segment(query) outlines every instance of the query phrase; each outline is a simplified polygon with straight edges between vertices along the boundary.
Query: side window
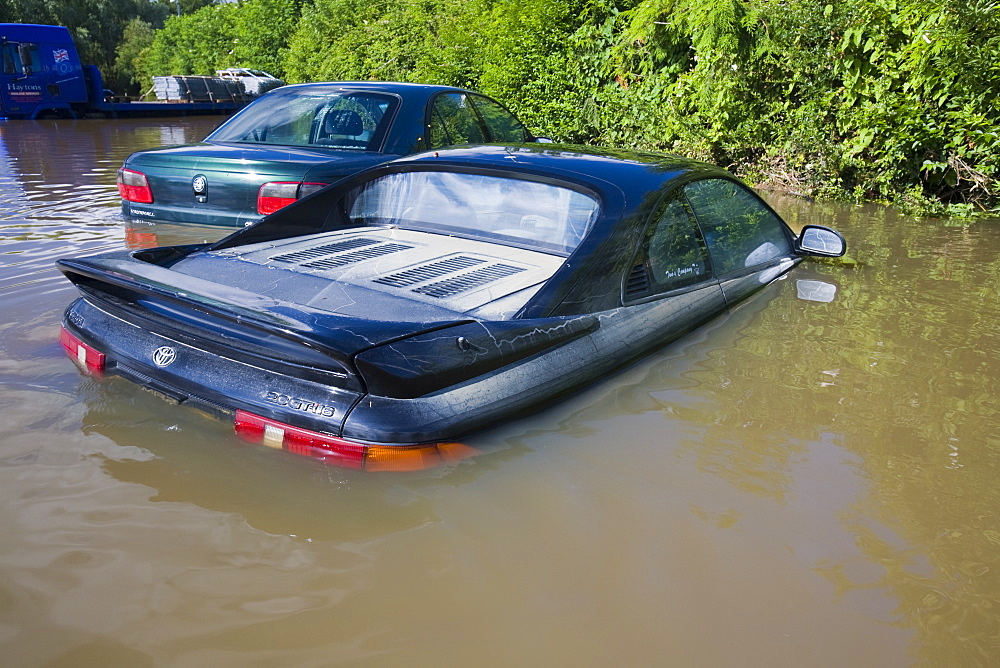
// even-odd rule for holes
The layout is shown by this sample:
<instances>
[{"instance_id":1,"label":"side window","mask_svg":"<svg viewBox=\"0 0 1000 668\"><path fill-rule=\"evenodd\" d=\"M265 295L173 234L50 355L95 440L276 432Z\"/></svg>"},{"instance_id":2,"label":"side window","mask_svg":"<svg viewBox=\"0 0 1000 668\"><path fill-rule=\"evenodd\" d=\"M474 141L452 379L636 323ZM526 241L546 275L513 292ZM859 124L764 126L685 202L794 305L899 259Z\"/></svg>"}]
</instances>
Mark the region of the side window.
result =
<instances>
[{"instance_id":1,"label":"side window","mask_svg":"<svg viewBox=\"0 0 1000 668\"><path fill-rule=\"evenodd\" d=\"M41 71L37 45L30 43L5 43L3 47L3 74L25 75Z\"/></svg>"},{"instance_id":2,"label":"side window","mask_svg":"<svg viewBox=\"0 0 1000 668\"><path fill-rule=\"evenodd\" d=\"M16 73L14 56L15 52L12 44L2 44L0 48L2 51L3 73L8 75L12 75Z\"/></svg>"},{"instance_id":3,"label":"side window","mask_svg":"<svg viewBox=\"0 0 1000 668\"><path fill-rule=\"evenodd\" d=\"M691 183L684 188L684 192L697 218L705 237L716 273L721 275L762 264L789 254L791 250L783 222L751 192L739 184L724 179L709 179Z\"/></svg>"},{"instance_id":4,"label":"side window","mask_svg":"<svg viewBox=\"0 0 1000 668\"><path fill-rule=\"evenodd\" d=\"M473 95L472 100L486 125L490 135L490 141L497 142L515 142L520 143L529 141L531 135L515 116L500 104L490 98L480 95Z\"/></svg>"},{"instance_id":5,"label":"side window","mask_svg":"<svg viewBox=\"0 0 1000 668\"><path fill-rule=\"evenodd\" d=\"M42 70L38 52L38 44L27 44L21 43L18 48L18 52L20 59L22 72L26 75L38 72Z\"/></svg>"},{"instance_id":6,"label":"side window","mask_svg":"<svg viewBox=\"0 0 1000 668\"><path fill-rule=\"evenodd\" d=\"M437 96L434 100L431 112L430 129L430 148L437 148L450 145L473 143L484 143L488 141L486 133L478 117L472 108L467 95L463 93L446 93Z\"/></svg>"},{"instance_id":7,"label":"side window","mask_svg":"<svg viewBox=\"0 0 1000 668\"><path fill-rule=\"evenodd\" d=\"M650 278L654 292L663 292L677 289L711 278L711 270L704 242L687 208L679 198L674 198L667 205L651 230L648 240L647 253Z\"/></svg>"}]
</instances>

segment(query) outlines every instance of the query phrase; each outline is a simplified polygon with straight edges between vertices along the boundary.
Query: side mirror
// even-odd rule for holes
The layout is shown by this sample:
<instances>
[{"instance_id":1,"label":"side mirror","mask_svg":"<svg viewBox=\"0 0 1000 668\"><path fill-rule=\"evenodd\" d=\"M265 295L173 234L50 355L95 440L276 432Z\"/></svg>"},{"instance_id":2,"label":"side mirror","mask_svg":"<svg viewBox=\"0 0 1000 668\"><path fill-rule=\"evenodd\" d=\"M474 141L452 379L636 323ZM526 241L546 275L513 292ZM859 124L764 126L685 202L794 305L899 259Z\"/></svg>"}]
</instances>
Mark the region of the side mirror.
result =
<instances>
[{"instance_id":1,"label":"side mirror","mask_svg":"<svg viewBox=\"0 0 1000 668\"><path fill-rule=\"evenodd\" d=\"M801 254L824 257L842 257L846 251L846 242L841 234L832 229L817 225L805 225L795 243L795 251Z\"/></svg>"},{"instance_id":2,"label":"side mirror","mask_svg":"<svg viewBox=\"0 0 1000 668\"><path fill-rule=\"evenodd\" d=\"M30 45L24 44L18 44L18 54L22 64L22 72L26 77L32 73L33 60L32 62L32 53Z\"/></svg>"},{"instance_id":3,"label":"side mirror","mask_svg":"<svg viewBox=\"0 0 1000 668\"><path fill-rule=\"evenodd\" d=\"M545 137L535 137L534 140L535 143L554 143L552 139Z\"/></svg>"}]
</instances>

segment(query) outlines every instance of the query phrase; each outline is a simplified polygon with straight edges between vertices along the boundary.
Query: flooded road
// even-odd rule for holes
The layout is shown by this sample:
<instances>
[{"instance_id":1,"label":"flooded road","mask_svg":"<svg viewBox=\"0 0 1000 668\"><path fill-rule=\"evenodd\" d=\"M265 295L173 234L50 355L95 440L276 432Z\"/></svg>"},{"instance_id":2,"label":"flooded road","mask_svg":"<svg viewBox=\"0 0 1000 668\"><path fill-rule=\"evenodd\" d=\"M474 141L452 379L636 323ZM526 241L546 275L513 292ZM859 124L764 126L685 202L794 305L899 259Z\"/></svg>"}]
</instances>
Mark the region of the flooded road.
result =
<instances>
[{"instance_id":1,"label":"flooded road","mask_svg":"<svg viewBox=\"0 0 1000 668\"><path fill-rule=\"evenodd\" d=\"M0 122L0 644L4 666L539 665L979 666L1000 662L1000 386L1000 219L957 224L911 218L881 207L815 204L768 196L794 228L811 221L837 227L851 244L847 262L807 262L738 308L644 361L549 409L468 439L484 454L448 468L408 474L370 474L337 469L237 441L230 425L148 394L126 381L88 379L65 357L57 341L60 315L76 293L51 264L56 258L108 249L216 239L227 230L174 226L126 226L119 214L114 172L131 150L201 139L219 120Z\"/></svg>"}]
</instances>

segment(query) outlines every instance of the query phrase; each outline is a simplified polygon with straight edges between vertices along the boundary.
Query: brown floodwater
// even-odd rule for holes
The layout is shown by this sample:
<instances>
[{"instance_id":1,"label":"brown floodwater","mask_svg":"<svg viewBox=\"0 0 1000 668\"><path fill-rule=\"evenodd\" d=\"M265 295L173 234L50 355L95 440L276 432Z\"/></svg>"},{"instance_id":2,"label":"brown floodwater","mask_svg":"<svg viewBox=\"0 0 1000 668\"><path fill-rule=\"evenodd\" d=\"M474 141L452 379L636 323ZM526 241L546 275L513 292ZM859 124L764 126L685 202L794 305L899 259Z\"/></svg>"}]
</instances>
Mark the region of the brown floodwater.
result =
<instances>
[{"instance_id":1,"label":"brown floodwater","mask_svg":"<svg viewBox=\"0 0 1000 668\"><path fill-rule=\"evenodd\" d=\"M159 399L120 379L99 381L81 375L56 342L60 315L76 293L53 267L55 258L110 249L219 238L225 229L125 224L119 214L114 172L131 150L201 139L219 118L171 120L0 122L0 627L0 655L4 666L411 665L557 666L650 665L844 666L985 665L1000 661L1000 297L1000 219L956 222L912 218L884 207L817 204L767 195L792 226L820 222L840 229L851 243L847 262L807 262L739 307L649 358L550 408L468 439L483 454L449 467L416 473L364 474L241 443L226 423Z\"/></svg>"}]
</instances>

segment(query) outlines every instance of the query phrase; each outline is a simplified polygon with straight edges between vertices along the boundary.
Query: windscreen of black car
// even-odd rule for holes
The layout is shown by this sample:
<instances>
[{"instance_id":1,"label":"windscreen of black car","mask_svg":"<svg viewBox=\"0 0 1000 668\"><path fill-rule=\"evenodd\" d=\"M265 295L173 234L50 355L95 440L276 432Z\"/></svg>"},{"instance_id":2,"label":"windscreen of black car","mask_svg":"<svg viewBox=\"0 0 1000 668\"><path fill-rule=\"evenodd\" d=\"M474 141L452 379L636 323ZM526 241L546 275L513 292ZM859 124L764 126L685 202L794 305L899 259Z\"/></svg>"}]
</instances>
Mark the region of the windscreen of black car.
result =
<instances>
[{"instance_id":1,"label":"windscreen of black car","mask_svg":"<svg viewBox=\"0 0 1000 668\"><path fill-rule=\"evenodd\" d=\"M548 183L498 176L440 171L414 171L386 175L368 182L348 194L345 209L354 225L390 225L444 234L478 238L492 242L512 244L560 254L569 254L577 247L597 217L600 205L594 197L570 188Z\"/></svg>"},{"instance_id":2,"label":"windscreen of black car","mask_svg":"<svg viewBox=\"0 0 1000 668\"><path fill-rule=\"evenodd\" d=\"M341 90L317 88L308 90L290 89L288 93L279 91L266 96L207 137L208 141L363 150L378 150L398 100L392 96L366 92L350 92Z\"/></svg>"},{"instance_id":3,"label":"windscreen of black car","mask_svg":"<svg viewBox=\"0 0 1000 668\"><path fill-rule=\"evenodd\" d=\"M684 193L696 215L708 246L716 274L722 275L743 270L791 254L791 246L782 221L751 192L735 182L722 179L707 179L691 183L684 187Z\"/></svg>"}]
</instances>

